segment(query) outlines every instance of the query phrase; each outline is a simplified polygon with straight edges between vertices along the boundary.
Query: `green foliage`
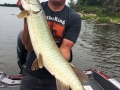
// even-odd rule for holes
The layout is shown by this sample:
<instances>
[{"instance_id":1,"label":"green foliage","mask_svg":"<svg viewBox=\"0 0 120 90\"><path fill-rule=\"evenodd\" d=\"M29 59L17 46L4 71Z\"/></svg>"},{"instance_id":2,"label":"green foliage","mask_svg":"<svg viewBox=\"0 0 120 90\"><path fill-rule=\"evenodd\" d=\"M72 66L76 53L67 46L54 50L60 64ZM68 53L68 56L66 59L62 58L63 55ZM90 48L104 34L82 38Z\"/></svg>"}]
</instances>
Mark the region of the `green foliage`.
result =
<instances>
[{"instance_id":1,"label":"green foliage","mask_svg":"<svg viewBox=\"0 0 120 90\"><path fill-rule=\"evenodd\" d=\"M83 15L82 19L96 19L100 22L105 23L113 22L111 23L120 23L120 18L119 20L120 12L120 0L77 0L77 1L75 4L73 0L70 0L69 6L76 11L82 13L80 14L84 14Z\"/></svg>"},{"instance_id":2,"label":"green foliage","mask_svg":"<svg viewBox=\"0 0 120 90\"><path fill-rule=\"evenodd\" d=\"M112 22L112 23L120 23L120 19L119 19L120 13L112 13L112 14L111 13L106 13L102 11L102 7L94 6L93 7L90 7L90 6L85 6L83 7L81 12L83 15L82 19L84 19L84 20L88 20L88 19L97 19L99 21L99 23L111 23ZM94 15L94 14L96 14ZM96 15L96 16L95 16Z\"/></svg>"},{"instance_id":3,"label":"green foliage","mask_svg":"<svg viewBox=\"0 0 120 90\"><path fill-rule=\"evenodd\" d=\"M83 5L86 6L102 6L105 0L80 0L80 3L83 7Z\"/></svg>"},{"instance_id":4,"label":"green foliage","mask_svg":"<svg viewBox=\"0 0 120 90\"><path fill-rule=\"evenodd\" d=\"M82 8L80 3L81 1L82 0L77 0L77 2L75 4L75 11L80 12Z\"/></svg>"},{"instance_id":5,"label":"green foliage","mask_svg":"<svg viewBox=\"0 0 120 90\"><path fill-rule=\"evenodd\" d=\"M86 15L81 18L84 20L93 19L97 19L97 16L87 15Z\"/></svg>"},{"instance_id":6,"label":"green foliage","mask_svg":"<svg viewBox=\"0 0 120 90\"><path fill-rule=\"evenodd\" d=\"M74 0L70 0L70 2L68 2L68 6L72 9L74 9L75 5Z\"/></svg>"},{"instance_id":7,"label":"green foliage","mask_svg":"<svg viewBox=\"0 0 120 90\"><path fill-rule=\"evenodd\" d=\"M104 0L86 0L86 5L91 6L102 6L104 2Z\"/></svg>"},{"instance_id":8,"label":"green foliage","mask_svg":"<svg viewBox=\"0 0 120 90\"><path fill-rule=\"evenodd\" d=\"M110 14L114 14L120 12L120 0L105 0L103 7L103 11Z\"/></svg>"},{"instance_id":9,"label":"green foliage","mask_svg":"<svg viewBox=\"0 0 120 90\"><path fill-rule=\"evenodd\" d=\"M95 13L93 14L101 13L102 12L101 7L95 6L90 7L92 6L83 6L82 9L83 12L84 10L84 13Z\"/></svg>"},{"instance_id":10,"label":"green foliage","mask_svg":"<svg viewBox=\"0 0 120 90\"><path fill-rule=\"evenodd\" d=\"M94 12L94 10L95 10L96 13L97 7L96 10L95 9L93 9L94 8L94 6L101 6L101 8L104 2L104 0L77 0L76 4L74 1L76 0L70 0L70 2L68 3L68 5L71 9L74 9L75 11L80 12L81 10L84 10L85 11L85 13L88 13L89 12L90 13L90 12ZM86 7L91 7L86 9ZM87 10L87 9L89 9ZM92 7L92 8L91 8ZM92 9L92 10L91 10Z\"/></svg>"},{"instance_id":11,"label":"green foliage","mask_svg":"<svg viewBox=\"0 0 120 90\"><path fill-rule=\"evenodd\" d=\"M104 18L106 17L99 17L98 21L102 23L109 23L111 18L109 17Z\"/></svg>"}]
</instances>

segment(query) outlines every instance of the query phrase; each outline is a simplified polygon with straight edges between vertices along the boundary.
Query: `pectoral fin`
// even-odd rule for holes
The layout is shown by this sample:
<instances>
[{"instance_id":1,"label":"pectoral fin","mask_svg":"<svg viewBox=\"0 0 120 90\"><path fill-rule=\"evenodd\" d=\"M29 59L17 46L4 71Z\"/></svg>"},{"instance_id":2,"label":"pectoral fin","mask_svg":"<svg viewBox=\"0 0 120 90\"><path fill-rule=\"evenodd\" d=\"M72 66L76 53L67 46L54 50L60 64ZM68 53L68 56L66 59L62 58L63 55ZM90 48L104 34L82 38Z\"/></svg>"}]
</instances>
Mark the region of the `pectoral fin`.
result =
<instances>
[{"instance_id":1,"label":"pectoral fin","mask_svg":"<svg viewBox=\"0 0 120 90\"><path fill-rule=\"evenodd\" d=\"M30 13L26 10L25 10L21 12L16 16L19 18L24 18L28 16L29 14Z\"/></svg>"},{"instance_id":2,"label":"pectoral fin","mask_svg":"<svg viewBox=\"0 0 120 90\"><path fill-rule=\"evenodd\" d=\"M42 56L43 55L39 54L38 62L39 68L42 68L43 66L43 61Z\"/></svg>"},{"instance_id":3,"label":"pectoral fin","mask_svg":"<svg viewBox=\"0 0 120 90\"><path fill-rule=\"evenodd\" d=\"M32 65L31 70L37 70L38 68L42 68L43 66L43 62L41 54L39 54L39 57L35 59Z\"/></svg>"},{"instance_id":4,"label":"pectoral fin","mask_svg":"<svg viewBox=\"0 0 120 90\"><path fill-rule=\"evenodd\" d=\"M88 76L81 70L77 68L73 65L70 63L77 76L77 77L81 80L79 81L88 82Z\"/></svg>"},{"instance_id":5,"label":"pectoral fin","mask_svg":"<svg viewBox=\"0 0 120 90\"><path fill-rule=\"evenodd\" d=\"M33 63L31 69L32 70L37 70L39 68L38 63L38 59L36 58Z\"/></svg>"}]
</instances>

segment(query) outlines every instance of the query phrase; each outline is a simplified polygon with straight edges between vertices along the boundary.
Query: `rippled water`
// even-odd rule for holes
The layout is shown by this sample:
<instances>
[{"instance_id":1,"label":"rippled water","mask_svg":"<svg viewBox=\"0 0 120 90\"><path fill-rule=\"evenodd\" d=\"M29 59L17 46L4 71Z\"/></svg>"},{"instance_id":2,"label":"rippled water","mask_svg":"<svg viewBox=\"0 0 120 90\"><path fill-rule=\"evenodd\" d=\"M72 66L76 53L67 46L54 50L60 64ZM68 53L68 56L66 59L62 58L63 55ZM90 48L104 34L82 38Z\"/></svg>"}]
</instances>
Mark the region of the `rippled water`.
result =
<instances>
[{"instance_id":1,"label":"rippled water","mask_svg":"<svg viewBox=\"0 0 120 90\"><path fill-rule=\"evenodd\" d=\"M2 71L8 74L13 75L13 73L16 75L20 73L18 73L19 71L17 64L16 48L17 38L17 36L20 30L22 30L23 20L19 19L18 19L16 15L20 12L18 8L8 7L0 7L0 71Z\"/></svg>"},{"instance_id":2,"label":"rippled water","mask_svg":"<svg viewBox=\"0 0 120 90\"><path fill-rule=\"evenodd\" d=\"M95 68L104 72L110 76L120 81L120 40L119 41L120 35L120 25L104 25L96 24L96 21L84 21L83 19L82 23L82 27L81 32L77 41L77 42L73 48L73 56L74 54L73 64L78 67L84 70L92 68ZM20 30L22 30L23 26L23 20L17 18L16 15L21 11L17 8L9 7L0 7L0 71L2 71L8 74L9 75L18 75L19 73L19 69L17 64L16 47L17 40L17 36Z\"/></svg>"},{"instance_id":3,"label":"rippled water","mask_svg":"<svg viewBox=\"0 0 120 90\"><path fill-rule=\"evenodd\" d=\"M99 25L101 24L96 24L96 21L83 21L82 29L78 40L74 51L75 57L77 61L75 61L76 64L81 63L79 67L83 67L83 69L94 68L98 69L98 70L102 71L107 74L107 75L116 79L119 81L120 81L120 25L109 25L105 24Z\"/></svg>"}]
</instances>

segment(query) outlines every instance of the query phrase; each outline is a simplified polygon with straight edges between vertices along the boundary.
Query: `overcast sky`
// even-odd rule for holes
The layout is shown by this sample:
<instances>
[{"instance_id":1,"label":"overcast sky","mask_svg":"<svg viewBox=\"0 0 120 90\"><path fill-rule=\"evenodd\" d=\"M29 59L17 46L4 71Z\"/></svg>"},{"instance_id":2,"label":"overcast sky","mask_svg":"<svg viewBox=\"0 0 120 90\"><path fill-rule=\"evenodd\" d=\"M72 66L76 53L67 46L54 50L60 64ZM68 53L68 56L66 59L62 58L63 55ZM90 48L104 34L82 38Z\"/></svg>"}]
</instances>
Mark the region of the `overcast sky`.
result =
<instances>
[{"instance_id":1,"label":"overcast sky","mask_svg":"<svg viewBox=\"0 0 120 90\"><path fill-rule=\"evenodd\" d=\"M17 0L0 0L0 4L8 3L11 4L16 4ZM40 0L41 2L46 1L48 0ZM70 2L68 1L70 0L66 0L66 3Z\"/></svg>"}]
</instances>

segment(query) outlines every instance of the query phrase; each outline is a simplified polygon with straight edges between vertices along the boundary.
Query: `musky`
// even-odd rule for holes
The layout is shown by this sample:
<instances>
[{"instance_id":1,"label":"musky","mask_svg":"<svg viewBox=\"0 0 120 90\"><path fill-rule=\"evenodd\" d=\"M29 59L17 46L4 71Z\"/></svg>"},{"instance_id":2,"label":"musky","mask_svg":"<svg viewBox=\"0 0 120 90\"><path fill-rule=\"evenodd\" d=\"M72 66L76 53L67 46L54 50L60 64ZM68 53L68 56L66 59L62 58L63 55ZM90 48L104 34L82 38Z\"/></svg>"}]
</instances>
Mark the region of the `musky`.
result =
<instances>
[{"instance_id":1,"label":"musky","mask_svg":"<svg viewBox=\"0 0 120 90\"><path fill-rule=\"evenodd\" d=\"M0 4L8 3L11 4L16 4L17 0L0 0ZM41 2L46 1L48 0L40 0ZM66 0L66 5L69 1L70 0Z\"/></svg>"}]
</instances>

